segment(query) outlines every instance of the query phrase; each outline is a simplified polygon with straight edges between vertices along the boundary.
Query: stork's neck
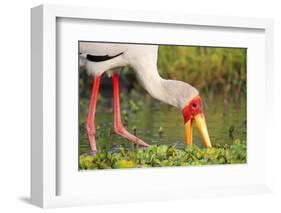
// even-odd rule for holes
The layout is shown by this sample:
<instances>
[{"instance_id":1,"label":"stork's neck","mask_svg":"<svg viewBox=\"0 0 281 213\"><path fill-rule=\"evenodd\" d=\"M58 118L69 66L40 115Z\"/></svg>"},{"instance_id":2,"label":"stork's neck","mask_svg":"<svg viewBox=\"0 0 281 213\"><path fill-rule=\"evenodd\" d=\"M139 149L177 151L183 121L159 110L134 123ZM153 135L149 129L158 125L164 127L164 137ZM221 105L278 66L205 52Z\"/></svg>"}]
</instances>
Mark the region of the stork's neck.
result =
<instances>
[{"instance_id":1,"label":"stork's neck","mask_svg":"<svg viewBox=\"0 0 281 213\"><path fill-rule=\"evenodd\" d=\"M150 66L142 66L142 64L134 68L136 69L137 76L140 83L152 97L170 105L174 106L182 110L193 96L198 95L197 90L185 82L173 80L165 80L159 75L158 70L156 65Z\"/></svg>"}]
</instances>

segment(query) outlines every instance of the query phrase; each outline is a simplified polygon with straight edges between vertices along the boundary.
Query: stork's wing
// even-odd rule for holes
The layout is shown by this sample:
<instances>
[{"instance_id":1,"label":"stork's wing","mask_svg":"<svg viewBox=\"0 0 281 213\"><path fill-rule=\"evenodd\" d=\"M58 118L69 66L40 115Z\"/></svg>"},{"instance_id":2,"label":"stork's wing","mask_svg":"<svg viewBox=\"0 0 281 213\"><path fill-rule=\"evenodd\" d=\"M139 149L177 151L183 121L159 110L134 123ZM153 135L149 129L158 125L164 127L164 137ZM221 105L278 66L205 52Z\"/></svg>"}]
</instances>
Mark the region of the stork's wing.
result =
<instances>
[{"instance_id":1,"label":"stork's wing","mask_svg":"<svg viewBox=\"0 0 281 213\"><path fill-rule=\"evenodd\" d=\"M79 44L79 48L80 54L89 54L93 56L107 56L111 57L115 56L124 52L128 49L128 45L126 44L105 43L103 43L85 42L80 42Z\"/></svg>"}]
</instances>

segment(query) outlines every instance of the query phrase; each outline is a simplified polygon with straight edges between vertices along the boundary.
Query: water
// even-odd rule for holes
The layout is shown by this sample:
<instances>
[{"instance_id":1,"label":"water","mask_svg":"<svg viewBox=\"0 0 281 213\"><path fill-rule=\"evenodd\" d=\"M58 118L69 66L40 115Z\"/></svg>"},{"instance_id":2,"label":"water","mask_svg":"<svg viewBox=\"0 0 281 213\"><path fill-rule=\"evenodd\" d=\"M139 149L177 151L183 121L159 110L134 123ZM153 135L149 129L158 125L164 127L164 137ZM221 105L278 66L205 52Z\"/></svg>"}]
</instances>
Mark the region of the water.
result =
<instances>
[{"instance_id":1,"label":"water","mask_svg":"<svg viewBox=\"0 0 281 213\"><path fill-rule=\"evenodd\" d=\"M138 98L142 101L135 97L135 101L138 108L135 113L131 112L129 102L130 98L123 97L121 107L123 111L122 115L123 123L126 123L126 128L132 133L134 133L145 142L152 145L157 144L175 145L182 148L185 144L185 136L183 119L182 114L179 110L148 97L144 98ZM238 139L246 141L246 99L244 95L237 100L226 102L222 95L216 94L215 98L203 97L204 105L204 112L212 144L232 144L234 139ZM97 137L96 137L98 149L104 149L111 150L120 145L130 148L133 144L114 134L113 133L113 115L111 98L98 102L96 117ZM90 150L85 129L85 125L88 103L87 99L80 99L80 142L79 147L81 153L89 152ZM202 139L195 124L193 126L193 143L199 146L203 146ZM159 129L162 129L162 133L160 133Z\"/></svg>"}]
</instances>

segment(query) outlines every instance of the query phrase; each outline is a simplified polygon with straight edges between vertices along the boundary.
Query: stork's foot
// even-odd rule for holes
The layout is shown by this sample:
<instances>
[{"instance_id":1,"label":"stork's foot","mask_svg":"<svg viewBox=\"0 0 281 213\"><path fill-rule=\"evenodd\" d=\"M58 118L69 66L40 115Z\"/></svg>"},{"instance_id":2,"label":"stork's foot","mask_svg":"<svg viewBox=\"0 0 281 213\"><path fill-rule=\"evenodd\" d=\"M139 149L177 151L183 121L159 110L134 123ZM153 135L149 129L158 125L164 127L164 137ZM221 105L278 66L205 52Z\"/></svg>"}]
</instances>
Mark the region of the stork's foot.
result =
<instances>
[{"instance_id":1,"label":"stork's foot","mask_svg":"<svg viewBox=\"0 0 281 213\"><path fill-rule=\"evenodd\" d=\"M120 127L116 127L114 128L114 132L124 138L125 138L130 141L140 146L146 147L150 146L150 145L146 143L134 135L130 133L122 126Z\"/></svg>"}]
</instances>

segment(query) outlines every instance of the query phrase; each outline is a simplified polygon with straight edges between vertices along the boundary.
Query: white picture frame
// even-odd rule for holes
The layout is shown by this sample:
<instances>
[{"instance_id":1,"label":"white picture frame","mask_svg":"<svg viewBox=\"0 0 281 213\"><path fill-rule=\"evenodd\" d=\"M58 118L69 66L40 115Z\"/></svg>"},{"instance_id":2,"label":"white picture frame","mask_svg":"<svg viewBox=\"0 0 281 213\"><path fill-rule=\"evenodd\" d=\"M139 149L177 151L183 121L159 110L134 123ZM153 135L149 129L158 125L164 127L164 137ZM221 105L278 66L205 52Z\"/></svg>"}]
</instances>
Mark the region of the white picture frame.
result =
<instances>
[{"instance_id":1,"label":"white picture frame","mask_svg":"<svg viewBox=\"0 0 281 213\"><path fill-rule=\"evenodd\" d=\"M269 19L246 18L236 17L226 17L165 13L154 13L146 11L129 11L95 8L67 6L42 5L31 9L31 48L32 64L31 77L32 87L31 95L32 99L31 108L32 115L31 122L31 170L31 200L33 204L44 208L51 207L85 205L122 202L134 202L148 200L160 200L204 196L262 193L271 191L271 176L270 153L273 129L266 124L264 132L257 131L262 137L256 141L257 146L251 146L247 153L261 153L262 149L267 151L261 158L266 159L259 168L256 164L261 161L253 154L253 161L257 163L251 168L251 160L247 168L240 165L234 166L227 171L230 175L236 172L244 172L247 177L245 181L241 180L233 183L225 182L201 186L196 179L201 175L207 175L210 179L213 171L223 176L226 171L226 167L215 168L203 167L199 169L193 167L188 170L192 175L192 187L188 184L181 188L177 185L170 185L166 190L161 190L161 183L156 187L150 186L152 191L148 195L141 192L135 194L132 190L109 193L91 195L80 193L59 194L58 189L64 179L60 180L59 174L65 164L58 166L60 155L58 151L57 140L57 88L60 83L57 77L57 52L58 20L62 18L69 20L99 20L100 22L115 21L121 26L126 23L147 24L152 24L170 27L179 26L196 26L201 28L222 29L231 32L235 30L253 30L262 33L262 39L264 47L260 62L263 66L259 68L256 79L253 79L253 75L249 76L250 86L250 94L254 94L251 88L257 88L258 81L265 83L256 90L261 93L263 102L257 107L250 103L260 103L250 96L248 110L256 107L252 113L248 114L250 123L255 124L254 116L274 101L270 91L273 86L270 82L274 78L273 71L273 21ZM183 168L165 168L156 171L152 169L142 169L141 173L151 177L167 179L164 174L173 170L173 175L168 176L172 179L179 175L187 176ZM110 174L113 178L125 174L134 178L141 178L140 172L135 170L129 171L118 171ZM257 177L251 183L251 178L259 173L262 177ZM253 169L252 176L246 174L248 169ZM70 178L71 183L75 186L75 178ZM267 123L271 122L272 117L266 117ZM120 196L119 193L126 193L131 196ZM92 176L83 180L88 182L90 178L95 178ZM69 192L77 190L74 186ZM249 125L253 129L257 127ZM140 186L145 189L145 185Z\"/></svg>"}]
</instances>

